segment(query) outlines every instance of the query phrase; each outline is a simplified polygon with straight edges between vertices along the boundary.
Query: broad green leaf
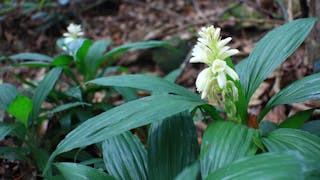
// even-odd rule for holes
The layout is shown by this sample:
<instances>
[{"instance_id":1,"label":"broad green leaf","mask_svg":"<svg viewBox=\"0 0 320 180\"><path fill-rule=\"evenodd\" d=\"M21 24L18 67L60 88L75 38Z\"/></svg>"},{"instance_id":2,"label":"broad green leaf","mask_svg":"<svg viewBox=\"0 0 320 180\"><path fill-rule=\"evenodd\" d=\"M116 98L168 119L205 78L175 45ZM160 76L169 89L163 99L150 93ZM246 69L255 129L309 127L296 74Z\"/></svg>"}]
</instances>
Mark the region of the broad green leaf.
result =
<instances>
[{"instance_id":1,"label":"broad green leaf","mask_svg":"<svg viewBox=\"0 0 320 180\"><path fill-rule=\"evenodd\" d=\"M236 71L239 73L240 80L246 96L248 102L253 94L259 86L264 79L272 72L283 62L297 49L307 36L313 27L317 19L315 18L308 18L302 19L295 20L291 22L281 26L273 30L268 33L257 43L252 52L247 59L236 67Z\"/></svg>"},{"instance_id":2,"label":"broad green leaf","mask_svg":"<svg viewBox=\"0 0 320 180\"><path fill-rule=\"evenodd\" d=\"M264 180L265 179L284 179L297 180L304 179L304 165L301 161L301 155L296 152L292 152L287 152L264 153L256 156L248 157L222 167L219 169L213 172L205 179L208 180L225 179L223 180L235 179L239 180L258 179Z\"/></svg>"},{"instance_id":3,"label":"broad green leaf","mask_svg":"<svg viewBox=\"0 0 320 180\"><path fill-rule=\"evenodd\" d=\"M67 135L59 144L57 148L53 153L50 160L53 160L54 157L59 154L79 147L82 147L99 142L134 128L142 126L153 122L162 120L177 113L188 110L191 110L197 106L205 103L201 100L196 101L187 97L183 97L174 95L155 95L132 101L114 108L92 118L87 120ZM49 161L47 165L51 165Z\"/></svg>"},{"instance_id":4,"label":"broad green leaf","mask_svg":"<svg viewBox=\"0 0 320 180\"><path fill-rule=\"evenodd\" d=\"M99 67L98 61L106 50L109 45L110 45L111 41L105 40L101 40L93 43L90 47L85 58L86 72L87 70L88 75L88 79L85 80L91 80L89 79L94 78L100 66Z\"/></svg>"},{"instance_id":5,"label":"broad green leaf","mask_svg":"<svg viewBox=\"0 0 320 180\"><path fill-rule=\"evenodd\" d=\"M14 127L10 125L3 122L0 122L0 141L2 140L13 131Z\"/></svg>"},{"instance_id":6,"label":"broad green leaf","mask_svg":"<svg viewBox=\"0 0 320 180\"><path fill-rule=\"evenodd\" d=\"M40 112L41 105L53 88L60 75L62 71L62 68L60 67L56 67L49 71L45 77L39 84L36 88L34 94L32 98L32 106L33 108L31 113L30 118L31 121L35 120L38 116Z\"/></svg>"},{"instance_id":7,"label":"broad green leaf","mask_svg":"<svg viewBox=\"0 0 320 180\"><path fill-rule=\"evenodd\" d=\"M124 133L110 138L103 142L102 146L103 150L103 156L106 167L109 173L110 174L118 179L135 179L144 180L148 179L147 168L147 153L139 139L130 132L126 132Z\"/></svg>"},{"instance_id":8,"label":"broad green leaf","mask_svg":"<svg viewBox=\"0 0 320 180\"><path fill-rule=\"evenodd\" d=\"M267 113L267 112L275 106L281 104L286 104L300 102L310 100L320 99L320 74L318 73L316 74L310 75L303 78L297 81L286 87L273 96L269 101L265 107L263 111L259 117L260 121Z\"/></svg>"},{"instance_id":9,"label":"broad green leaf","mask_svg":"<svg viewBox=\"0 0 320 180\"><path fill-rule=\"evenodd\" d=\"M183 112L167 118L162 121L153 122L151 126L148 141L148 153L149 175L149 179L157 180L168 179L173 179L186 167L192 164L196 159L199 153L199 145L198 147L196 128L192 118L188 112Z\"/></svg>"},{"instance_id":10,"label":"broad green leaf","mask_svg":"<svg viewBox=\"0 0 320 180\"><path fill-rule=\"evenodd\" d=\"M91 40L85 39L77 39L73 41L72 41L69 46L72 52L72 54L76 62L76 67L81 74L84 75L86 74L86 69L85 58L90 47L92 43Z\"/></svg>"},{"instance_id":11,"label":"broad green leaf","mask_svg":"<svg viewBox=\"0 0 320 180\"><path fill-rule=\"evenodd\" d=\"M254 138L257 138L259 135L259 131L254 129L249 128L243 125L236 124L232 122L219 121L215 121L209 125L204 134L201 146L201 151L200 155L201 157L200 161L201 167L201 174L203 178L207 177L210 173L239 159L246 157L255 155L258 148L254 143Z\"/></svg>"},{"instance_id":12,"label":"broad green leaf","mask_svg":"<svg viewBox=\"0 0 320 180\"><path fill-rule=\"evenodd\" d=\"M197 180L199 175L200 175L200 171L199 162L196 162L191 165L185 168L175 179L176 180Z\"/></svg>"},{"instance_id":13,"label":"broad green leaf","mask_svg":"<svg viewBox=\"0 0 320 180\"><path fill-rule=\"evenodd\" d=\"M47 114L52 114L63 111L70 109L74 107L81 106L90 106L92 105L84 102L73 102L71 103L67 103L59 106L46 113Z\"/></svg>"},{"instance_id":14,"label":"broad green leaf","mask_svg":"<svg viewBox=\"0 0 320 180\"><path fill-rule=\"evenodd\" d=\"M316 136L320 137L320 120L312 120L312 121L305 123L301 128L301 130L303 130L315 135L318 135Z\"/></svg>"},{"instance_id":15,"label":"broad green leaf","mask_svg":"<svg viewBox=\"0 0 320 180\"><path fill-rule=\"evenodd\" d=\"M21 53L14 55L10 56L10 59L15 60L22 59L27 60L31 60L44 61L49 62L53 61L53 58L50 57L46 55L37 53Z\"/></svg>"},{"instance_id":16,"label":"broad green leaf","mask_svg":"<svg viewBox=\"0 0 320 180\"><path fill-rule=\"evenodd\" d=\"M55 57L53 61L52 60L51 65L56 66L69 66L73 61L73 60L72 56L66 55L60 55L56 57Z\"/></svg>"},{"instance_id":17,"label":"broad green leaf","mask_svg":"<svg viewBox=\"0 0 320 180\"><path fill-rule=\"evenodd\" d=\"M308 110L302 111L290 117L284 121L278 126L281 128L300 128L303 124L306 121L310 118L313 113L313 111L316 109L310 109Z\"/></svg>"},{"instance_id":18,"label":"broad green leaf","mask_svg":"<svg viewBox=\"0 0 320 180\"><path fill-rule=\"evenodd\" d=\"M150 91L154 93L163 93L165 94L170 93L192 97L196 99L200 99L200 97L189 90L178 85L168 81L161 78L156 77L147 75L141 75L137 74L139 75L124 75L108 77L100 78L89 81L89 83L95 84L103 86L111 86L124 87L128 87L145 90Z\"/></svg>"},{"instance_id":19,"label":"broad green leaf","mask_svg":"<svg viewBox=\"0 0 320 180\"><path fill-rule=\"evenodd\" d=\"M16 118L18 118L16 119L27 127L28 125L28 118L30 113L32 109L32 100L27 97L21 95L17 95L14 101L9 105L8 109L8 113L9 113Z\"/></svg>"},{"instance_id":20,"label":"broad green leaf","mask_svg":"<svg viewBox=\"0 0 320 180\"><path fill-rule=\"evenodd\" d=\"M115 180L115 178L107 174L100 170L94 168L79 164L75 163L69 163L65 162L63 163L55 163L55 165L62 174L66 180Z\"/></svg>"},{"instance_id":21,"label":"broad green leaf","mask_svg":"<svg viewBox=\"0 0 320 180\"><path fill-rule=\"evenodd\" d=\"M282 128L271 132L267 136L262 139L262 141L267 148L270 152L276 152L290 150L294 150L299 151L302 155L318 159L320 162L320 137L318 137L314 135L304 131L296 129L290 129Z\"/></svg>"},{"instance_id":22,"label":"broad green leaf","mask_svg":"<svg viewBox=\"0 0 320 180\"><path fill-rule=\"evenodd\" d=\"M174 48L171 45L166 42L162 41L146 41L144 42L140 42L128 43L114 48L102 56L98 61L97 65L100 66L105 60L114 56L122 53L127 51L131 49L134 50L142 49L146 49L158 47L165 47L170 49Z\"/></svg>"},{"instance_id":23,"label":"broad green leaf","mask_svg":"<svg viewBox=\"0 0 320 180\"><path fill-rule=\"evenodd\" d=\"M0 84L0 104L4 106L5 108L9 108L8 107L11 103L16 97L18 93L18 90L13 85L6 83L2 83L4 84Z\"/></svg>"}]
</instances>

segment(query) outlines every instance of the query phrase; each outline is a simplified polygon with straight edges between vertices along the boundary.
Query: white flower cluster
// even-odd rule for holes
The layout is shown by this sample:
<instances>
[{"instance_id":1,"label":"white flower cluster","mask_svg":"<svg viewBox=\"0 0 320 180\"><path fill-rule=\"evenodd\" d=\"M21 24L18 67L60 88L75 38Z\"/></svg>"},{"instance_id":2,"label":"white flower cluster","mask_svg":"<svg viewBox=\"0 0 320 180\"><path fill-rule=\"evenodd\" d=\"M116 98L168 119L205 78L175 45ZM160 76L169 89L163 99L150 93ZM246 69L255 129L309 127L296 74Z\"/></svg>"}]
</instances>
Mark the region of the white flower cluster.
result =
<instances>
[{"instance_id":1,"label":"white flower cluster","mask_svg":"<svg viewBox=\"0 0 320 180\"><path fill-rule=\"evenodd\" d=\"M83 36L84 35L84 31L83 33L81 25L77 25L77 24L72 23L67 27L67 31L69 32L63 33L64 39L64 43L67 44L76 39Z\"/></svg>"},{"instance_id":2,"label":"white flower cluster","mask_svg":"<svg viewBox=\"0 0 320 180\"><path fill-rule=\"evenodd\" d=\"M197 63L199 62L207 64L209 66L200 72L197 78L196 83L197 90L201 93L201 98L203 99L207 98L210 102L216 102L220 105L224 105L227 113L231 109L235 109L235 107L225 107L230 103L225 101L237 101L238 97L238 90L233 81L240 80L237 74L232 68L227 65L226 58L227 58L240 52L236 49L232 49L228 46L225 45L230 42L232 38L230 37L221 40L220 34L221 28L215 28L212 25L207 27L203 27L199 32L199 37L197 43L193 49L192 54L192 58L190 59L190 63ZM227 76L233 80L228 80ZM234 110L231 114L235 114Z\"/></svg>"}]
</instances>

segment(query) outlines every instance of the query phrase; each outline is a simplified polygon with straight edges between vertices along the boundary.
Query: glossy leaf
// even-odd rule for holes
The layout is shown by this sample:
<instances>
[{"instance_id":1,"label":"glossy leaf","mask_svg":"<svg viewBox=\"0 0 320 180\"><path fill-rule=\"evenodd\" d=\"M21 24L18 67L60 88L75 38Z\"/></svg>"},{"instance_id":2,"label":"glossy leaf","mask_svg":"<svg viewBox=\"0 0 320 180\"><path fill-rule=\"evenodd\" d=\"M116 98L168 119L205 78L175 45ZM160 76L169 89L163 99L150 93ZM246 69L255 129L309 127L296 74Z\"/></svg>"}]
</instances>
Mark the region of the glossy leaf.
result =
<instances>
[{"instance_id":1,"label":"glossy leaf","mask_svg":"<svg viewBox=\"0 0 320 180\"><path fill-rule=\"evenodd\" d=\"M264 153L256 156L248 157L222 167L219 169L213 172L205 179L207 180L226 179L224 180L233 179L241 180L256 179L290 179L297 180L304 179L304 166L301 160L301 155L296 152L276 152L274 153Z\"/></svg>"},{"instance_id":2,"label":"glossy leaf","mask_svg":"<svg viewBox=\"0 0 320 180\"><path fill-rule=\"evenodd\" d=\"M280 91L271 98L265 107L263 111L259 117L261 120L266 113L275 106L281 104L286 104L300 102L310 100L320 99L320 74L318 73L316 74L310 75L299 80L291 84Z\"/></svg>"},{"instance_id":3,"label":"glossy leaf","mask_svg":"<svg viewBox=\"0 0 320 180\"><path fill-rule=\"evenodd\" d=\"M310 118L313 113L315 109L310 109L308 110L302 111L292 116L291 116L280 124L279 127L282 128L300 128L303 124L306 121Z\"/></svg>"},{"instance_id":4,"label":"glossy leaf","mask_svg":"<svg viewBox=\"0 0 320 180\"><path fill-rule=\"evenodd\" d=\"M87 120L67 135L59 144L57 148L51 156L51 161L56 155L80 147L82 147L99 142L134 128L142 126L153 122L162 120L167 117L171 116L182 111L191 110L197 106L203 104L204 102L200 100L196 101L187 97L183 97L174 95L159 95L155 96L151 96L128 102Z\"/></svg>"},{"instance_id":5,"label":"glossy leaf","mask_svg":"<svg viewBox=\"0 0 320 180\"><path fill-rule=\"evenodd\" d=\"M173 48L171 45L166 42L162 41L147 41L143 42L139 42L129 43L114 48L105 54L98 60L98 64L96 65L100 66L105 60L114 56L120 54L129 50L147 49L151 48L160 47Z\"/></svg>"},{"instance_id":6,"label":"glossy leaf","mask_svg":"<svg viewBox=\"0 0 320 180\"><path fill-rule=\"evenodd\" d=\"M18 93L18 90L13 85L6 83L2 83L4 84L0 84L0 104L5 108L7 108L16 97Z\"/></svg>"},{"instance_id":7,"label":"glossy leaf","mask_svg":"<svg viewBox=\"0 0 320 180\"><path fill-rule=\"evenodd\" d=\"M36 88L34 94L32 98L32 106L33 108L31 113L30 118L32 121L36 119L38 116L40 112L41 105L44 101L53 88L60 75L62 71L62 69L61 67L57 67L48 72L44 79L42 80Z\"/></svg>"},{"instance_id":8,"label":"glossy leaf","mask_svg":"<svg viewBox=\"0 0 320 180\"><path fill-rule=\"evenodd\" d=\"M100 170L94 168L79 164L75 163L69 163L66 162L62 163L55 163L55 165L62 174L66 180L92 180L115 180L115 178L107 174Z\"/></svg>"},{"instance_id":9,"label":"glossy leaf","mask_svg":"<svg viewBox=\"0 0 320 180\"><path fill-rule=\"evenodd\" d=\"M145 90L150 91L153 93L166 93L164 94L170 93L182 95L195 98L196 99L200 99L200 97L189 90L173 83L168 81L161 78L156 77L147 75L141 75L137 74L139 75L124 75L108 77L100 78L89 81L89 83L95 84L103 86L111 86L124 87L128 87Z\"/></svg>"},{"instance_id":10,"label":"glossy leaf","mask_svg":"<svg viewBox=\"0 0 320 180\"><path fill-rule=\"evenodd\" d=\"M27 127L28 125L28 118L30 113L32 109L32 100L27 97L21 95L17 95L15 99L10 105L8 108L8 113L9 113L16 118L18 118L16 119Z\"/></svg>"},{"instance_id":11,"label":"glossy leaf","mask_svg":"<svg viewBox=\"0 0 320 180\"><path fill-rule=\"evenodd\" d=\"M264 79L268 77L271 72L272 72L283 62L297 49L307 36L313 27L317 19L315 18L308 18L302 19L295 20L291 22L281 26L273 30L268 33L257 43L252 52L247 59L236 67L236 70L239 74L240 79L241 83L248 102L253 94L259 86Z\"/></svg>"},{"instance_id":12,"label":"glossy leaf","mask_svg":"<svg viewBox=\"0 0 320 180\"><path fill-rule=\"evenodd\" d=\"M33 60L42 61L49 62L53 61L53 58L50 57L46 55L37 53L21 53L14 55L10 56L10 59L15 60L23 59L26 60Z\"/></svg>"},{"instance_id":13,"label":"glossy leaf","mask_svg":"<svg viewBox=\"0 0 320 180\"><path fill-rule=\"evenodd\" d=\"M302 155L311 157L312 158L317 158L320 162L320 137L318 137L307 132L301 130L295 129L290 129L282 128L274 131L268 134L267 136L262 139L262 141L267 148L270 152L276 152L290 150L294 150L299 151Z\"/></svg>"},{"instance_id":14,"label":"glossy leaf","mask_svg":"<svg viewBox=\"0 0 320 180\"><path fill-rule=\"evenodd\" d=\"M130 132L126 132L124 133L110 138L103 142L102 146L103 150L103 155L105 164L107 169L110 174L118 179L137 179L144 180L148 179L147 168L147 154L142 143L139 140L139 139Z\"/></svg>"},{"instance_id":15,"label":"glossy leaf","mask_svg":"<svg viewBox=\"0 0 320 180\"><path fill-rule=\"evenodd\" d=\"M168 179L173 179L186 167L193 163L196 159L199 153L199 145L198 147L196 128L192 118L188 112L183 112L167 118L162 121L153 122L151 126L148 141L148 153L149 175L149 179L157 180Z\"/></svg>"},{"instance_id":16,"label":"glossy leaf","mask_svg":"<svg viewBox=\"0 0 320 180\"><path fill-rule=\"evenodd\" d=\"M246 157L255 155L258 148L254 143L254 138L257 138L259 135L259 131L249 128L248 127L230 122L220 121L215 121L209 125L204 134L201 146L201 151L200 155L201 157L200 161L201 167L201 174L203 178L204 178L212 172L237 160Z\"/></svg>"}]
</instances>

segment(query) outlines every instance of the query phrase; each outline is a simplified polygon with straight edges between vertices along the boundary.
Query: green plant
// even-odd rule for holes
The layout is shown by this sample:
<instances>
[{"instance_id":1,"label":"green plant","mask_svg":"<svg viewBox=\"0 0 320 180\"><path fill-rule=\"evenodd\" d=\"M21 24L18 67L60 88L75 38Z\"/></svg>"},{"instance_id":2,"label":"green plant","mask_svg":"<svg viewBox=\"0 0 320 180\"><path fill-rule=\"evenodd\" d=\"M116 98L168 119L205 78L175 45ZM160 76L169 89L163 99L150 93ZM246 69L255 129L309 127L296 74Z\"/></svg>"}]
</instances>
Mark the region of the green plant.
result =
<instances>
[{"instance_id":1,"label":"green plant","mask_svg":"<svg viewBox=\"0 0 320 180\"><path fill-rule=\"evenodd\" d=\"M8 83L0 83L0 108L4 110L14 118L7 117L0 125L0 135L1 139L10 134L15 140L16 147L0 147L0 154L2 158L10 158L34 162L41 173L43 169L55 144L58 143L62 136L71 130L78 124L95 115L114 106L108 101L111 96L115 94L121 94L127 102L138 97L133 89L129 88L110 88L108 89L95 86L86 86L84 82L107 75L111 71L118 72L126 68L116 67L112 66L116 59L116 56L129 50L142 49L146 49L156 47L163 47L172 48L168 43L160 41L151 41L130 43L116 47L107 52L105 52L112 42L106 40L94 41L80 37L84 35L79 25L71 24L68 28L68 33L64 33L64 38L59 39L57 42L58 47L64 49L63 54L52 57L43 54L33 53L23 53L1 58L2 61L14 61L14 66L23 66L35 68L45 68L49 70L42 80L38 81L29 81L17 74L12 73L24 84L29 87L24 89L19 89ZM94 99L96 92L100 92L104 95L101 100L96 102ZM44 102L49 103L51 107L47 108L42 106ZM70 156L76 156L77 152ZM75 66L78 71L74 71Z\"/></svg>"},{"instance_id":2,"label":"green plant","mask_svg":"<svg viewBox=\"0 0 320 180\"><path fill-rule=\"evenodd\" d=\"M269 179L279 179L284 178L297 179L315 177L319 177L319 168L320 138L306 131L292 128L300 128L301 122L307 120L306 116L297 115L298 119L291 116L291 120L300 119L287 127L285 123L277 127L260 122L260 128L256 125L251 129L247 124L252 127L252 120L248 121L247 109L250 98L261 82L301 44L317 20L313 18L296 20L273 30L258 42L251 55L235 67L240 79L227 75L218 81L232 82L229 89L226 83L217 82L215 73L204 76L210 78L205 86L209 86L213 83L221 88L209 93L218 93L219 97L224 96L224 91L231 93L235 109L232 113L228 113L228 98L220 102L218 109L210 105L188 90L165 79L143 75L126 75L100 78L89 81L88 84L115 87L129 87L149 91L152 95L129 102L109 110L89 119L70 132L59 144L51 156L46 168L46 175L52 175L52 162L61 154L77 148L82 148L95 143L102 150L104 163L109 175L96 168L85 166L78 163L53 163L68 180L76 176L110 178L109 174L118 179L195 179L199 178L206 179L248 179L252 178ZM279 104L298 102L320 98L319 83L320 74L313 74L294 83L279 92L271 99L258 119L259 122L268 110ZM196 135L191 115L196 115L199 110L216 121L210 123L205 131L199 152ZM150 124L147 148L128 130ZM224 121L220 113L225 108L229 121ZM227 65L231 68L231 61L227 59ZM209 97L209 101L211 96L207 94L202 97ZM205 89L198 89L203 93ZM204 82L201 77L199 82ZM209 62L209 66L213 65Z\"/></svg>"}]
</instances>

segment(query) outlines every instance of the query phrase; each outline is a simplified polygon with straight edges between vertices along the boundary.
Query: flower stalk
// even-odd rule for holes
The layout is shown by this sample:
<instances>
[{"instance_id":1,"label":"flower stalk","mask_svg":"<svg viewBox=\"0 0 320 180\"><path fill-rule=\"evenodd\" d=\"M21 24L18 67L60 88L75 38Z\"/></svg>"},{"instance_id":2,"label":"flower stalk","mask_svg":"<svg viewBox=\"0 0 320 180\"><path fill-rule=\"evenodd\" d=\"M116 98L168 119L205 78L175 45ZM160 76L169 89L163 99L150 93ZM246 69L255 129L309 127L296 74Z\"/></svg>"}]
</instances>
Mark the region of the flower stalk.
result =
<instances>
[{"instance_id":1,"label":"flower stalk","mask_svg":"<svg viewBox=\"0 0 320 180\"><path fill-rule=\"evenodd\" d=\"M229 119L238 122L242 122L237 116L237 111L235 103L238 101L238 90L234 82L239 80L239 77L235 71L227 64L226 59L240 52L236 49L231 49L227 44L232 40L231 36L224 39L221 38L220 34L221 28L215 28L211 24L211 26L201 28L199 32L199 37L197 43L192 51L192 58L190 59L190 63L204 63L208 65L208 67L201 71L198 76L196 82L197 91L201 92L201 99L208 99L209 102L215 102L220 106L224 107L226 113Z\"/></svg>"}]
</instances>

